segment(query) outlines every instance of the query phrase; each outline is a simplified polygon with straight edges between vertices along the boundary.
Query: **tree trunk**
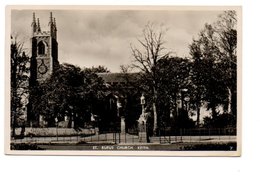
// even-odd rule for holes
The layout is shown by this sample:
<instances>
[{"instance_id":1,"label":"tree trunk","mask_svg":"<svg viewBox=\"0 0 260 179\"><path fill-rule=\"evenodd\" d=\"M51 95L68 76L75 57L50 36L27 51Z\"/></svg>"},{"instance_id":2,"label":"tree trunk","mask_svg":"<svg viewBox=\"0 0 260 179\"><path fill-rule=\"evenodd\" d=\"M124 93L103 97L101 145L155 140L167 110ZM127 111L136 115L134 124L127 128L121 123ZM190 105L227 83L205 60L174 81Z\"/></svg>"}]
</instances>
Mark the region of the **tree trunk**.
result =
<instances>
[{"instance_id":1,"label":"tree trunk","mask_svg":"<svg viewBox=\"0 0 260 179\"><path fill-rule=\"evenodd\" d=\"M228 114L232 114L231 106L232 104L232 100L231 102L232 96L231 90L232 89L228 88L228 109L227 110Z\"/></svg>"},{"instance_id":2,"label":"tree trunk","mask_svg":"<svg viewBox=\"0 0 260 179\"><path fill-rule=\"evenodd\" d=\"M217 117L216 106L217 105L213 104L211 110L212 108L212 118L215 119Z\"/></svg>"},{"instance_id":3,"label":"tree trunk","mask_svg":"<svg viewBox=\"0 0 260 179\"><path fill-rule=\"evenodd\" d=\"M154 119L153 134L154 135L156 135L157 129L157 123L158 119L157 116L158 118L157 113L157 109L156 105L157 99L157 92L155 88L155 86L153 89L154 93L153 102L152 106L153 106Z\"/></svg>"},{"instance_id":4,"label":"tree trunk","mask_svg":"<svg viewBox=\"0 0 260 179\"><path fill-rule=\"evenodd\" d=\"M232 90L231 93L231 114L235 116L237 115L237 94L236 90Z\"/></svg>"},{"instance_id":5,"label":"tree trunk","mask_svg":"<svg viewBox=\"0 0 260 179\"><path fill-rule=\"evenodd\" d=\"M199 127L200 123L200 106L198 101L196 107L197 105L197 127Z\"/></svg>"},{"instance_id":6,"label":"tree trunk","mask_svg":"<svg viewBox=\"0 0 260 179\"><path fill-rule=\"evenodd\" d=\"M156 104L157 103L153 102L153 106L154 120L153 133L155 135L156 135L157 129L157 111Z\"/></svg>"}]
</instances>

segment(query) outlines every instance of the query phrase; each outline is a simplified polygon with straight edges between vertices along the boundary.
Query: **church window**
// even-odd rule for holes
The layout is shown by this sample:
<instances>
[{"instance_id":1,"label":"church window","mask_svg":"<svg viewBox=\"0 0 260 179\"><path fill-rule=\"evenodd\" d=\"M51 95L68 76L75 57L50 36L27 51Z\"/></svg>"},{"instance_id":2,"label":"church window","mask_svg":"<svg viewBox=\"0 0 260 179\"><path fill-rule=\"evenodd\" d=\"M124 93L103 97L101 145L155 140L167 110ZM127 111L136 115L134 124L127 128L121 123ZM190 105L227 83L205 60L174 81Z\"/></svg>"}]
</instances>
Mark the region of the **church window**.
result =
<instances>
[{"instance_id":1,"label":"church window","mask_svg":"<svg viewBox=\"0 0 260 179\"><path fill-rule=\"evenodd\" d=\"M45 46L43 42L41 40L38 45L38 54L40 55L44 55L45 53Z\"/></svg>"}]
</instances>

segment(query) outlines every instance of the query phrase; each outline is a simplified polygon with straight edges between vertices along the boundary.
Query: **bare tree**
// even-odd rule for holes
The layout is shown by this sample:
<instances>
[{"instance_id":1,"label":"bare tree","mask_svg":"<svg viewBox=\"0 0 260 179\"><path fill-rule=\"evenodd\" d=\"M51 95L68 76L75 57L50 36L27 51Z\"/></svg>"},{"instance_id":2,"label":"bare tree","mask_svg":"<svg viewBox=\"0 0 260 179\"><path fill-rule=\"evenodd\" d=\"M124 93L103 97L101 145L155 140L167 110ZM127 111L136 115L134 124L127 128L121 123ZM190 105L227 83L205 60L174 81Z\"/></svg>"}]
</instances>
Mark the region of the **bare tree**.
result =
<instances>
[{"instance_id":1,"label":"bare tree","mask_svg":"<svg viewBox=\"0 0 260 179\"><path fill-rule=\"evenodd\" d=\"M149 85L149 90L151 90L152 94L152 104L154 120L153 132L155 136L157 129L157 123L158 119L157 112L157 108L156 103L157 105L158 91L158 73L157 75L158 69L157 64L159 60L167 58L170 54L165 52L164 43L165 43L163 40L165 32L161 27L159 31L156 31L153 24L148 23L143 30L143 39L137 39L139 43L140 47L140 48L135 47L131 46L132 56L133 54L134 60L133 67L139 69L143 75L144 75L145 79Z\"/></svg>"}]
</instances>

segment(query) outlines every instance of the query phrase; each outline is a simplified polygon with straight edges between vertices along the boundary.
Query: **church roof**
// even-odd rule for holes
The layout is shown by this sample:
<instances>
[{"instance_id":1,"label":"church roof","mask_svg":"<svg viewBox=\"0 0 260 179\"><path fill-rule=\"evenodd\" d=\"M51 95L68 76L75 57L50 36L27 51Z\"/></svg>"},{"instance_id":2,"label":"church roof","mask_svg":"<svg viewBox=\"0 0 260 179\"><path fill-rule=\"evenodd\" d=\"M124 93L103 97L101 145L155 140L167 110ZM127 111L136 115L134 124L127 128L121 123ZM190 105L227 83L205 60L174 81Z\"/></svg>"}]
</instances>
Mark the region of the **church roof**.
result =
<instances>
[{"instance_id":1,"label":"church roof","mask_svg":"<svg viewBox=\"0 0 260 179\"><path fill-rule=\"evenodd\" d=\"M97 75L103 79L106 83L116 83L114 82L121 83L126 83L128 79L130 81L136 81L134 80L138 77L138 73L98 73Z\"/></svg>"}]
</instances>

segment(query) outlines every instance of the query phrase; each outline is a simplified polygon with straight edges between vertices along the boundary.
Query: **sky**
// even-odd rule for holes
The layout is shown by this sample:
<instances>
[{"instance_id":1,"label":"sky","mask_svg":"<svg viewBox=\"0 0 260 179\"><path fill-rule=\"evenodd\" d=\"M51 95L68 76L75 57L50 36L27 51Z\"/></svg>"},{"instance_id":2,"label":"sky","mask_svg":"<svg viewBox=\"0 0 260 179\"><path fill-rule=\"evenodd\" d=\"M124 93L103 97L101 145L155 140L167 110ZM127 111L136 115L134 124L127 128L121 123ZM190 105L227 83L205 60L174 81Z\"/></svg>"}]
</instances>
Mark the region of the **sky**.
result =
<instances>
[{"instance_id":1,"label":"sky","mask_svg":"<svg viewBox=\"0 0 260 179\"><path fill-rule=\"evenodd\" d=\"M156 30L162 28L167 30L164 37L166 51L172 52L172 56L189 57L189 50L188 46L204 26L205 23L212 23L216 21L218 16L222 11L212 10L214 11L205 11L157 10L12 10L11 15L11 33L18 37L20 41L24 42L24 48L30 53L30 43L31 31L32 13L35 12L36 16L40 21L42 31L48 31L48 26L50 11L56 19L57 29L59 56L58 58L60 63L70 63L82 67L81 68L102 65L106 67L112 72L120 72L120 65L127 65L132 63L133 59L131 52L131 45L138 47L138 39L142 39L142 31L147 23L152 23Z\"/></svg>"}]
</instances>

